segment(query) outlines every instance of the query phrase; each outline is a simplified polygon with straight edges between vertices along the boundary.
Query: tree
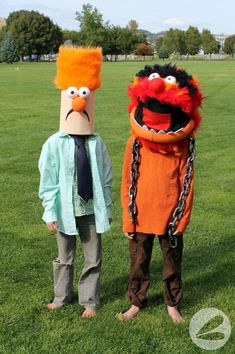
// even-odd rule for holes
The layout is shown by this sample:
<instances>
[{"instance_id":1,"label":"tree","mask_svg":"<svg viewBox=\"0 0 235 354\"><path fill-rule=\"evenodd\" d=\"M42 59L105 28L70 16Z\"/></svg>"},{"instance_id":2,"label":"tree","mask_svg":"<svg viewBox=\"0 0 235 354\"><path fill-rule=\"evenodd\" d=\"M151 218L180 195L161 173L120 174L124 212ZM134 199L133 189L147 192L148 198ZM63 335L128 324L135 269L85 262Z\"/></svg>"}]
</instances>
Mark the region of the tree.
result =
<instances>
[{"instance_id":1,"label":"tree","mask_svg":"<svg viewBox=\"0 0 235 354\"><path fill-rule=\"evenodd\" d=\"M91 4L87 3L82 6L82 10L80 12L76 11L76 20L79 22L80 30L79 34L80 38L80 43L84 45L97 46L101 46L104 56L111 53L111 61L114 55L116 61L119 54L125 54L125 56L133 51L136 47L138 43L145 40L143 35L137 31L138 25L135 20L130 20L128 24L124 29L118 26L111 26L108 22L104 22L102 14L98 10L97 8L92 6Z\"/></svg>"},{"instance_id":2,"label":"tree","mask_svg":"<svg viewBox=\"0 0 235 354\"><path fill-rule=\"evenodd\" d=\"M120 39L119 38L120 42L121 54L125 54L125 59L127 58L127 54L129 54L133 52L139 43L143 40L143 36L138 34L137 32L133 32L133 30L126 28L121 28L119 35Z\"/></svg>"},{"instance_id":3,"label":"tree","mask_svg":"<svg viewBox=\"0 0 235 354\"><path fill-rule=\"evenodd\" d=\"M168 56L170 54L177 53L181 56L185 54L187 54L187 49L185 37L185 32L181 30L177 29L173 29L171 28L162 39L157 44L159 49L160 47L161 49L162 44L164 44L163 50L168 52Z\"/></svg>"},{"instance_id":4,"label":"tree","mask_svg":"<svg viewBox=\"0 0 235 354\"><path fill-rule=\"evenodd\" d=\"M165 49L166 47L169 54L173 54L173 53L177 52L177 47L175 41L175 30L172 28L170 28L167 32L163 39L163 42L165 46Z\"/></svg>"},{"instance_id":5,"label":"tree","mask_svg":"<svg viewBox=\"0 0 235 354\"><path fill-rule=\"evenodd\" d=\"M169 53L167 49L167 48L163 42L160 48L159 47L158 54L159 58L164 60L165 59L169 58Z\"/></svg>"},{"instance_id":6,"label":"tree","mask_svg":"<svg viewBox=\"0 0 235 354\"><path fill-rule=\"evenodd\" d=\"M163 44L164 38L163 36L159 37L158 37L156 41L155 48L158 53L160 49Z\"/></svg>"},{"instance_id":7,"label":"tree","mask_svg":"<svg viewBox=\"0 0 235 354\"><path fill-rule=\"evenodd\" d=\"M234 35L227 37L225 40L224 44L224 48L223 48L225 53L228 54L234 55L235 51L235 35Z\"/></svg>"},{"instance_id":8,"label":"tree","mask_svg":"<svg viewBox=\"0 0 235 354\"><path fill-rule=\"evenodd\" d=\"M137 33L138 25L137 21L132 19L132 20L129 21L127 27L127 28L133 32L133 33Z\"/></svg>"},{"instance_id":9,"label":"tree","mask_svg":"<svg viewBox=\"0 0 235 354\"><path fill-rule=\"evenodd\" d=\"M104 23L102 14L98 10L97 8L88 3L83 5L81 12L76 12L76 19L79 23L80 27L80 36L82 44L92 46L100 46L104 45L107 37L107 33L108 23Z\"/></svg>"},{"instance_id":10,"label":"tree","mask_svg":"<svg viewBox=\"0 0 235 354\"><path fill-rule=\"evenodd\" d=\"M111 56L111 62L112 60L112 56L115 56L115 61L117 60L117 56L122 53L121 33L121 28L118 26L113 26L109 28L108 33L108 52Z\"/></svg>"},{"instance_id":11,"label":"tree","mask_svg":"<svg viewBox=\"0 0 235 354\"><path fill-rule=\"evenodd\" d=\"M178 52L181 58L182 56L187 54L187 49L186 36L185 31L179 30L180 29L175 29L174 32L174 36L176 52Z\"/></svg>"},{"instance_id":12,"label":"tree","mask_svg":"<svg viewBox=\"0 0 235 354\"><path fill-rule=\"evenodd\" d=\"M2 41L5 35L6 31L6 21L4 19L0 18L0 42Z\"/></svg>"},{"instance_id":13,"label":"tree","mask_svg":"<svg viewBox=\"0 0 235 354\"><path fill-rule=\"evenodd\" d=\"M81 43L81 37L80 32L73 30L63 30L62 33L63 42L68 41L70 40L73 44L74 45L80 45Z\"/></svg>"},{"instance_id":14,"label":"tree","mask_svg":"<svg viewBox=\"0 0 235 354\"><path fill-rule=\"evenodd\" d=\"M185 37L187 50L188 54L193 55L195 55L199 52L201 44L201 36L199 30L198 31L197 27L189 26L188 30L186 32Z\"/></svg>"},{"instance_id":15,"label":"tree","mask_svg":"<svg viewBox=\"0 0 235 354\"><path fill-rule=\"evenodd\" d=\"M0 28L0 43L2 41L6 33L6 29L4 26L1 30Z\"/></svg>"},{"instance_id":16,"label":"tree","mask_svg":"<svg viewBox=\"0 0 235 354\"><path fill-rule=\"evenodd\" d=\"M154 51L151 45L146 44L144 43L140 43L137 47L135 51L135 55L143 56L145 60L145 56L149 56L153 55Z\"/></svg>"},{"instance_id":17,"label":"tree","mask_svg":"<svg viewBox=\"0 0 235 354\"><path fill-rule=\"evenodd\" d=\"M16 42L19 48L20 54L22 58L26 55L32 56L32 54L36 54L38 59L39 55L53 53L57 52L59 46L62 42L62 33L61 29L50 20L49 17L43 15L36 11L31 11L19 10L21 11L12 12L9 16L7 20L7 29L11 34L13 38Z\"/></svg>"},{"instance_id":18,"label":"tree","mask_svg":"<svg viewBox=\"0 0 235 354\"><path fill-rule=\"evenodd\" d=\"M208 29L203 29L201 36L201 40L202 48L205 54L210 54L210 59L212 53L218 53L219 49L218 43L215 38Z\"/></svg>"},{"instance_id":19,"label":"tree","mask_svg":"<svg viewBox=\"0 0 235 354\"><path fill-rule=\"evenodd\" d=\"M8 63L11 63L19 61L20 57L19 50L17 45L10 34L10 33L7 32L4 37L1 43L0 52L0 61Z\"/></svg>"}]
</instances>

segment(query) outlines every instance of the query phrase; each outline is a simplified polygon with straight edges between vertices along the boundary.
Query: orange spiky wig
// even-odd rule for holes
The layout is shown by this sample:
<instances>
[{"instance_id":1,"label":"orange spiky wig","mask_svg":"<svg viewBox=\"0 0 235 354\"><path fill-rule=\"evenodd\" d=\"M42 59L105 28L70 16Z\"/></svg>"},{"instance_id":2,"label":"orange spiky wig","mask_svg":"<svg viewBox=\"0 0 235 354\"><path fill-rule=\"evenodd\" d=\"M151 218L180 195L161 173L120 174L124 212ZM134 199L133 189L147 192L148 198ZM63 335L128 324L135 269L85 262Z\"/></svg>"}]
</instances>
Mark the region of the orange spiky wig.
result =
<instances>
[{"instance_id":1,"label":"orange spiky wig","mask_svg":"<svg viewBox=\"0 0 235 354\"><path fill-rule=\"evenodd\" d=\"M102 48L92 48L76 47L66 46L62 45L59 50L57 61L57 74L54 82L57 88L64 90L71 86L80 87L86 86L92 91L93 91L100 87L101 83L100 75L100 71L102 60Z\"/></svg>"}]
</instances>

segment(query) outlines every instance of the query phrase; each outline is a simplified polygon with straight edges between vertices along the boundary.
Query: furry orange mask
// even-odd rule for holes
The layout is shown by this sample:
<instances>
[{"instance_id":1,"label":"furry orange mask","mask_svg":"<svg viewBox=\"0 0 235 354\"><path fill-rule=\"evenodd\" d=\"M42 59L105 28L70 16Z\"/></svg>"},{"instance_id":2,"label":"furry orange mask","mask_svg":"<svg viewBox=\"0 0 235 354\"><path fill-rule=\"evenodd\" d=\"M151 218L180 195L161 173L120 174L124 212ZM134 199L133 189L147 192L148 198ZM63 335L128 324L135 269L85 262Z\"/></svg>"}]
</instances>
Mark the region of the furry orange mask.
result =
<instances>
[{"instance_id":1,"label":"furry orange mask","mask_svg":"<svg viewBox=\"0 0 235 354\"><path fill-rule=\"evenodd\" d=\"M168 64L162 65L147 66L137 74L133 82L128 88L128 93L130 97L130 103L128 109L131 114L131 121L132 129L137 130L137 135L148 140L159 143L164 142L169 143L181 140L193 130L199 127L201 118L198 109L201 105L203 97L196 78L190 75L183 69Z\"/></svg>"},{"instance_id":2,"label":"furry orange mask","mask_svg":"<svg viewBox=\"0 0 235 354\"><path fill-rule=\"evenodd\" d=\"M100 72L102 61L102 52L101 48L68 46L62 45L59 50L57 61L57 72L55 82L57 88L61 89L60 129L60 132L65 133L79 135L90 135L94 133L95 100L95 90L99 88L101 84Z\"/></svg>"}]
</instances>

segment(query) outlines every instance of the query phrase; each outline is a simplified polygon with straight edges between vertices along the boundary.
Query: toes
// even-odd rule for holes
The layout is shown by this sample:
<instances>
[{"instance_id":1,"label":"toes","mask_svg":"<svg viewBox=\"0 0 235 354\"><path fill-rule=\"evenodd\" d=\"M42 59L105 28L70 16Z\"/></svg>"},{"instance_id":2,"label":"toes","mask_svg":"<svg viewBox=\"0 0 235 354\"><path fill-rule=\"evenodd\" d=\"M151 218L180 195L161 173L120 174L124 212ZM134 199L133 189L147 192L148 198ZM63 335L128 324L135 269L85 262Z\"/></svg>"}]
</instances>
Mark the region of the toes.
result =
<instances>
[{"instance_id":1,"label":"toes","mask_svg":"<svg viewBox=\"0 0 235 354\"><path fill-rule=\"evenodd\" d=\"M85 309L84 312L83 312L81 317L84 318L88 318L95 317L96 315L96 311L94 310L89 309Z\"/></svg>"},{"instance_id":2,"label":"toes","mask_svg":"<svg viewBox=\"0 0 235 354\"><path fill-rule=\"evenodd\" d=\"M56 310L57 309L61 307L62 306L57 305L53 303L49 303L48 305L47 303L47 309L50 311Z\"/></svg>"},{"instance_id":3,"label":"toes","mask_svg":"<svg viewBox=\"0 0 235 354\"><path fill-rule=\"evenodd\" d=\"M129 310L123 313L119 313L115 316L118 320L123 321L127 321L132 319L132 318L136 317L140 310L138 309L140 308L133 308L132 306Z\"/></svg>"}]
</instances>

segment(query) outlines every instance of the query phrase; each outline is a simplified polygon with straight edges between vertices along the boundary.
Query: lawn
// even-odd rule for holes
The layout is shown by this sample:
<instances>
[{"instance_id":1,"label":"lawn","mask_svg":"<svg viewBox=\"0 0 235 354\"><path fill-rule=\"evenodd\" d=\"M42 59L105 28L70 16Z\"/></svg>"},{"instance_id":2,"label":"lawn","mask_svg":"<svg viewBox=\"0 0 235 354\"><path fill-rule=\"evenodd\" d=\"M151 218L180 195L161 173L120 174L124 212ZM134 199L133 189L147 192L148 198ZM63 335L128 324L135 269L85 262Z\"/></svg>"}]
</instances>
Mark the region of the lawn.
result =
<instances>
[{"instance_id":1,"label":"lawn","mask_svg":"<svg viewBox=\"0 0 235 354\"><path fill-rule=\"evenodd\" d=\"M178 64L197 76L206 97L203 106L203 124L197 135L197 145L195 201L191 223L185 234L183 270L184 297L181 308L187 322L178 327L169 321L162 301L161 256L158 243L155 243L151 266L152 281L148 306L138 317L127 323L116 321L115 314L130 306L125 294L129 270L128 242L121 233L121 212L119 196L122 160L126 140L129 134L129 122L127 112L128 99L126 95L126 87L136 72L143 68L144 62L104 63L102 73L103 85L96 95L96 129L106 142L112 160L114 173L113 196L113 221L111 231L103 235L103 260L101 294L102 307L95 319L80 320L81 308L77 301L54 313L49 313L45 306L52 298L52 260L56 255L56 244L53 236L48 233L41 219L42 207L37 195L39 179L37 164L42 145L47 138L58 129L59 119L60 93L54 86L55 63L21 63L17 65L0 64L0 132L1 136L0 175L1 206L0 241L1 270L0 287L0 353L66 354L71 353L85 354L198 353L204 352L191 341L188 328L190 320L195 313L203 308L214 307L224 312L234 326L234 290L235 198L234 194L235 178L235 61L183 61ZM235 346L234 331L227 344L215 352L233 354ZM82 249L78 247L76 263L76 280L82 267Z\"/></svg>"}]
</instances>

